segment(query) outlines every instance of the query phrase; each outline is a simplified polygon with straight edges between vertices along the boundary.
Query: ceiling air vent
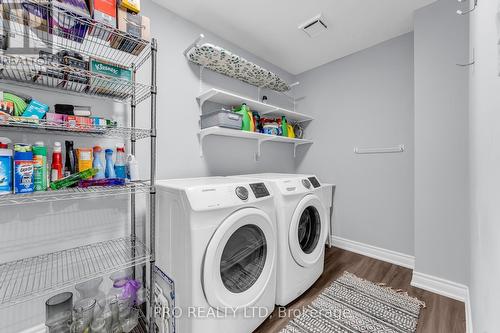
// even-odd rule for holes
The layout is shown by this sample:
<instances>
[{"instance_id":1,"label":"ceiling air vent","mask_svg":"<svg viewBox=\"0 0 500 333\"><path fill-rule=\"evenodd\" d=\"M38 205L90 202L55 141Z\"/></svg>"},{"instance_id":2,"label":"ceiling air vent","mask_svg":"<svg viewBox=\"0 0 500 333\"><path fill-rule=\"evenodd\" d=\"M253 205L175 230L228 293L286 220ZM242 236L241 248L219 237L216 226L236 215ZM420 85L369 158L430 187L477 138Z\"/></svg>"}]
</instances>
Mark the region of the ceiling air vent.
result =
<instances>
[{"instance_id":1,"label":"ceiling air vent","mask_svg":"<svg viewBox=\"0 0 500 333\"><path fill-rule=\"evenodd\" d=\"M309 20L299 26L299 29L305 32L309 37L313 38L328 30L328 27L324 19L321 14L320 14Z\"/></svg>"}]
</instances>

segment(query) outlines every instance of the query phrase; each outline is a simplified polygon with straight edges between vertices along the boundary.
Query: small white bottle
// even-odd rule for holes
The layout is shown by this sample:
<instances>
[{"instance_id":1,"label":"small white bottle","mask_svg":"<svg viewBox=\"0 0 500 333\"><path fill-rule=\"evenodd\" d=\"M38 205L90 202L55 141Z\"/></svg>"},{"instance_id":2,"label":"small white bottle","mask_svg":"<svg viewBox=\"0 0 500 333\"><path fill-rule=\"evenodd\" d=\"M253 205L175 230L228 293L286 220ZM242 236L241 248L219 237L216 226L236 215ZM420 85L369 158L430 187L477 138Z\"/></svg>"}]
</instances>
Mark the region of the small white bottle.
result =
<instances>
[{"instance_id":1,"label":"small white bottle","mask_svg":"<svg viewBox=\"0 0 500 333\"><path fill-rule=\"evenodd\" d=\"M138 164L134 155L130 154L128 154L127 159L128 174L128 178L132 181L136 181L139 180L139 169Z\"/></svg>"}]
</instances>

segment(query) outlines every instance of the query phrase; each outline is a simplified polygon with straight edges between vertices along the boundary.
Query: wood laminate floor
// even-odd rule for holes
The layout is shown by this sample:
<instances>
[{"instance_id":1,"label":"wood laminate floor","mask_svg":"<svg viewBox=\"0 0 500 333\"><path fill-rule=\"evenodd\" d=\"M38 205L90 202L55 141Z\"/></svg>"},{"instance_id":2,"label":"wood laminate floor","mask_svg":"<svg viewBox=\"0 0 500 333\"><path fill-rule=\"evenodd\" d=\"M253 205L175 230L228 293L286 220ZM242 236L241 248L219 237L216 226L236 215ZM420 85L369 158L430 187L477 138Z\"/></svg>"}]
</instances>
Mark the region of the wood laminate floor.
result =
<instances>
[{"instance_id":1,"label":"wood laminate floor","mask_svg":"<svg viewBox=\"0 0 500 333\"><path fill-rule=\"evenodd\" d=\"M382 282L395 289L403 289L411 296L415 296L426 303L426 308L421 310L417 331L419 333L466 333L466 328L464 303L417 288L410 286L412 270L354 253L336 248L327 248L325 258L325 271L318 280L307 292L294 302L288 305L287 310L300 309L310 303L324 288L328 286L346 270L360 277L377 283ZM287 324L290 318L279 318L277 308L271 317L253 333L276 333Z\"/></svg>"}]
</instances>

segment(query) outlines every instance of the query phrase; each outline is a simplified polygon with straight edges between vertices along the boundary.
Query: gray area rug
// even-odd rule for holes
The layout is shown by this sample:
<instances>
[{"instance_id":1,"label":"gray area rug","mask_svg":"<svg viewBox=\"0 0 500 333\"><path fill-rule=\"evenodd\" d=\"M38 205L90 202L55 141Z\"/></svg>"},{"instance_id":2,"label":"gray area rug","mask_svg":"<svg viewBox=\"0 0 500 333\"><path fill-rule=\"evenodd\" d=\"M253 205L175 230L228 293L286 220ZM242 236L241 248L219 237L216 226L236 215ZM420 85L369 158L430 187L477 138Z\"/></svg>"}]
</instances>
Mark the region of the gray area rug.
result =
<instances>
[{"instance_id":1,"label":"gray area rug","mask_svg":"<svg viewBox=\"0 0 500 333\"><path fill-rule=\"evenodd\" d=\"M279 333L316 333L343 332L350 333L354 332L399 333L415 332L421 308L425 307L425 303L400 291L364 280L351 273L346 272L327 288L308 306L283 329Z\"/></svg>"}]
</instances>

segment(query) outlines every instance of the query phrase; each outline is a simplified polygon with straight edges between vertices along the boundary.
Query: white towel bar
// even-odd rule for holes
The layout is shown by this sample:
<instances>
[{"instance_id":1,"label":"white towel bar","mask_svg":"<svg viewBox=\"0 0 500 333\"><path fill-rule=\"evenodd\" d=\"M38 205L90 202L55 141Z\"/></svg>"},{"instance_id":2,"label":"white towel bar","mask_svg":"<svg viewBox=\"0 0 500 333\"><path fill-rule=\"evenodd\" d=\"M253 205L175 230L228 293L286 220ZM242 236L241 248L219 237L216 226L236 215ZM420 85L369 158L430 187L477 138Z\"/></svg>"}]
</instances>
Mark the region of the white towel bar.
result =
<instances>
[{"instance_id":1,"label":"white towel bar","mask_svg":"<svg viewBox=\"0 0 500 333\"><path fill-rule=\"evenodd\" d=\"M359 154L372 154L393 153L400 153L404 152L406 148L405 145L399 145L395 147L374 148L363 148L355 147L354 149L354 153Z\"/></svg>"}]
</instances>

